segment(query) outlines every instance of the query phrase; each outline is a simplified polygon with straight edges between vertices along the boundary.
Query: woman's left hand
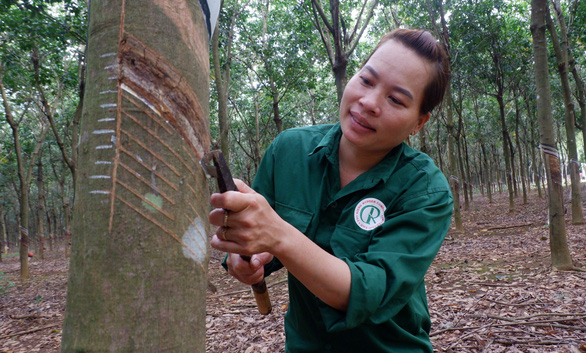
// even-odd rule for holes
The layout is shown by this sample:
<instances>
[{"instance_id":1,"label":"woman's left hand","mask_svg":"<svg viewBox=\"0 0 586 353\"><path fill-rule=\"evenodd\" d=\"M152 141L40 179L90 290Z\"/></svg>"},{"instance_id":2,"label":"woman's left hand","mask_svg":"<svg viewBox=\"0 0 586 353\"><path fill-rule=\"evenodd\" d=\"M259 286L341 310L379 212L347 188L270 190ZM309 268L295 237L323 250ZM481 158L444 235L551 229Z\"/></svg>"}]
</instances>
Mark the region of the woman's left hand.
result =
<instances>
[{"instance_id":1,"label":"woman's left hand","mask_svg":"<svg viewBox=\"0 0 586 353\"><path fill-rule=\"evenodd\" d=\"M306 286L309 290L326 303L339 310L346 311L349 299L351 282L350 269L346 263L325 251L294 227L282 219L272 208L265 198L239 180L234 180L240 192L231 191L212 195L211 202L215 208L209 215L210 223L219 226L211 241L211 246L217 249L228 253L244 255L262 254L261 258L269 260L268 253L274 255L288 271ZM259 278L262 270L253 264L244 266L237 256L232 256L230 268L236 277L247 284Z\"/></svg>"},{"instance_id":2,"label":"woman's left hand","mask_svg":"<svg viewBox=\"0 0 586 353\"><path fill-rule=\"evenodd\" d=\"M210 243L212 247L225 252L251 256L251 255L263 252L271 252L279 241L279 230L283 229L285 221L280 218L264 197L256 192L240 180L234 179L235 183L239 190L238 192L232 191L213 194L211 198L211 205L216 208L209 213L209 220L211 224L219 226Z\"/></svg>"}]
</instances>

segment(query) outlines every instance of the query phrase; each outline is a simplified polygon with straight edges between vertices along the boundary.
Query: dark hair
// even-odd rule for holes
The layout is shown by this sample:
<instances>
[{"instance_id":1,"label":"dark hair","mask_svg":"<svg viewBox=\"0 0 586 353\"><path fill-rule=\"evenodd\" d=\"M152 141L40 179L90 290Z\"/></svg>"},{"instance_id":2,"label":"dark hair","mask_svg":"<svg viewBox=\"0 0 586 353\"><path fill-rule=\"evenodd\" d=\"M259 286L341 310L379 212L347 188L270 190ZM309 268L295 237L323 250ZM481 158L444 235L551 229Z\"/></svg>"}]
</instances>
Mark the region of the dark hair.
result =
<instances>
[{"instance_id":1,"label":"dark hair","mask_svg":"<svg viewBox=\"0 0 586 353\"><path fill-rule=\"evenodd\" d=\"M443 99L450 77L449 59L443 48L437 41L428 31L411 29L396 29L383 36L377 45L368 57L365 62L366 63L374 53L385 43L390 40L395 40L407 47L411 49L421 57L429 62L433 65L434 70L430 81L424 89L424 94L422 103L420 109L421 113L430 113Z\"/></svg>"}]
</instances>

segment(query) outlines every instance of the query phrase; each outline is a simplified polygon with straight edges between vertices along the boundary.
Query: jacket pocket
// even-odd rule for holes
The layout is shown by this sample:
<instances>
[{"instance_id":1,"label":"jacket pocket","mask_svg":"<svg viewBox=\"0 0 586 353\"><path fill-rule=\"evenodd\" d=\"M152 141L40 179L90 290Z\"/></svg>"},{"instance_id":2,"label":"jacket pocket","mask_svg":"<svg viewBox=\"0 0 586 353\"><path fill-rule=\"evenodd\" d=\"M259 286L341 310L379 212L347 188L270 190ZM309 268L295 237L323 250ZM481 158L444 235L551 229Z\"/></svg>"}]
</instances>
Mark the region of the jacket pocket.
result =
<instances>
[{"instance_id":1,"label":"jacket pocket","mask_svg":"<svg viewBox=\"0 0 586 353\"><path fill-rule=\"evenodd\" d=\"M330 244L333 252L336 257L345 257L350 258L358 254L366 252L371 241L372 233L371 231L366 231L356 228L352 229L341 225L337 225L334 232L331 237Z\"/></svg>"}]
</instances>

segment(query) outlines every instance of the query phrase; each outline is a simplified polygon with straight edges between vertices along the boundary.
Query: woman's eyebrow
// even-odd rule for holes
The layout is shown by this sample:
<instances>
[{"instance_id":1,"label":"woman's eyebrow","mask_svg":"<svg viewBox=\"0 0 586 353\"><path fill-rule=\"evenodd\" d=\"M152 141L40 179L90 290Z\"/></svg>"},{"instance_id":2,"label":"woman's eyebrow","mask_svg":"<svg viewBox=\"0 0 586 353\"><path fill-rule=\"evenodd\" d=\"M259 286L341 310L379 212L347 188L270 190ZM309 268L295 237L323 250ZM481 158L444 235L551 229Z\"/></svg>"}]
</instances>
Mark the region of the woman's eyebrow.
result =
<instances>
[{"instance_id":1,"label":"woman's eyebrow","mask_svg":"<svg viewBox=\"0 0 586 353\"><path fill-rule=\"evenodd\" d=\"M369 65L365 65L364 68L371 72L372 75L377 79L381 78L380 77L378 73L370 66Z\"/></svg>"},{"instance_id":2,"label":"woman's eyebrow","mask_svg":"<svg viewBox=\"0 0 586 353\"><path fill-rule=\"evenodd\" d=\"M399 86L393 85L392 88L397 91L408 97L410 100L414 100L413 96L410 91L404 88ZM380 79L380 76L376 70L369 65L365 65L364 68L368 70L376 79Z\"/></svg>"}]
</instances>

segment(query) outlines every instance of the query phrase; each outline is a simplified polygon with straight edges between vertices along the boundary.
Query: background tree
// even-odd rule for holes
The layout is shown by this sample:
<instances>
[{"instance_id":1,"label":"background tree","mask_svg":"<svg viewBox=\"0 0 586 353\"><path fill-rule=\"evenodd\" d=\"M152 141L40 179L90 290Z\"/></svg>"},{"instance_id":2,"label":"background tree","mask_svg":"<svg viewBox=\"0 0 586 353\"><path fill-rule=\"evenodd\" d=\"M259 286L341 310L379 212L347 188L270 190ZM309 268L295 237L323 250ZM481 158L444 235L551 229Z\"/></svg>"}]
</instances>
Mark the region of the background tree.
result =
<instances>
[{"instance_id":1,"label":"background tree","mask_svg":"<svg viewBox=\"0 0 586 353\"><path fill-rule=\"evenodd\" d=\"M568 168L570 172L571 182L571 199L572 207L571 212L573 224L580 224L584 223L584 219L582 209L578 155L577 151L575 129L575 116L574 105L569 81L568 64L568 43L566 27L559 2L554 4L554 10L560 29L561 39L558 34L551 18L549 8L546 8L546 13L545 18L557 61L557 65L564 104L564 109L566 140L569 161Z\"/></svg>"},{"instance_id":2,"label":"background tree","mask_svg":"<svg viewBox=\"0 0 586 353\"><path fill-rule=\"evenodd\" d=\"M547 47L545 35L546 26L547 0L532 0L531 7L531 31L533 39L535 62L535 79L537 91L537 112L540 134L540 145L543 155L548 185L549 205L549 229L552 266L558 269L565 270L574 268L567 242L565 229L563 203L563 194L560 165L554 137L551 119L551 98L547 58Z\"/></svg>"},{"instance_id":3,"label":"background tree","mask_svg":"<svg viewBox=\"0 0 586 353\"><path fill-rule=\"evenodd\" d=\"M335 80L338 101L340 103L347 80L347 68L350 57L355 50L363 35L371 19L378 4L379 0L346 1L341 3L339 0L329 0L329 7L324 7L320 0L310 0L311 4L311 13L308 9L310 19L319 33L327 54ZM359 10L353 25L348 19L353 17L355 10Z\"/></svg>"},{"instance_id":4,"label":"background tree","mask_svg":"<svg viewBox=\"0 0 586 353\"><path fill-rule=\"evenodd\" d=\"M28 279L30 275L28 265L29 243L29 205L30 185L33 169L45 136L48 131L48 126L40 123L35 126L41 131L35 142L29 137L25 139L23 148L21 125L28 112L28 108L18 115L14 114L3 83L3 70L0 66L0 94L2 98L5 116L8 123L12 130L14 145L14 153L16 157L18 179L19 183L17 191L20 205L19 216L20 256L20 276L22 280ZM26 146L29 142L34 142L33 146Z\"/></svg>"}]
</instances>

